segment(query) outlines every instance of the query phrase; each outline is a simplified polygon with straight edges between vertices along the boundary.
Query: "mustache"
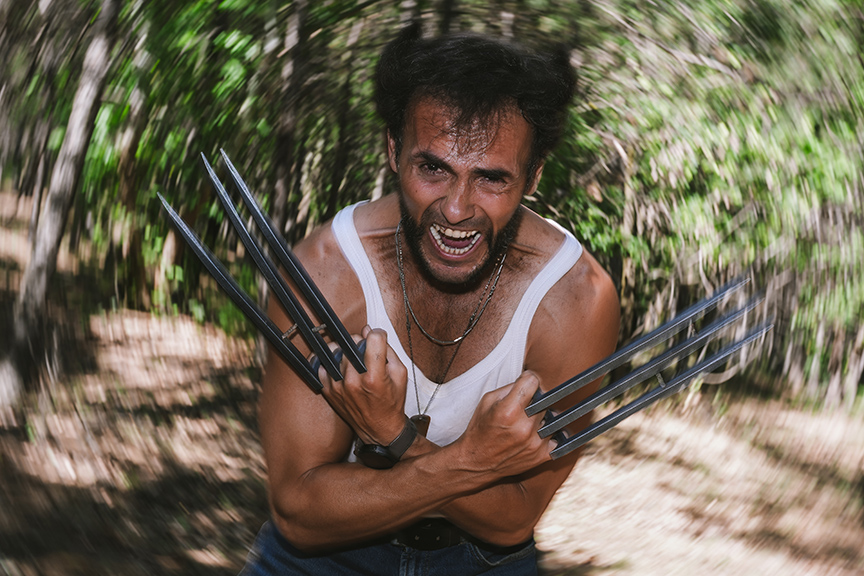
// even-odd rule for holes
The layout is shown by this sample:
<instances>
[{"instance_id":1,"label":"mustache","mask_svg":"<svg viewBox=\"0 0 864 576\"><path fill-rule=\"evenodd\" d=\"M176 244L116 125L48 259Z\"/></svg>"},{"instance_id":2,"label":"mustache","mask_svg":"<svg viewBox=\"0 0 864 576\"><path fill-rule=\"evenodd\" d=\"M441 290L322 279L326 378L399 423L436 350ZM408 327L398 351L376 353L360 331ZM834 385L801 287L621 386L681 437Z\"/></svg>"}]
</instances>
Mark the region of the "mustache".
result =
<instances>
[{"instance_id":1,"label":"mustache","mask_svg":"<svg viewBox=\"0 0 864 576\"><path fill-rule=\"evenodd\" d=\"M448 289L465 289L481 281L484 276L488 274L495 263L508 249L510 244L514 241L518 233L524 212L520 204L504 227L496 234L491 233L491 224L488 218L476 218L460 223L459 228L465 230L468 225L474 225L472 229L481 233L483 237L478 241L486 244L488 256L485 261L467 277L465 281L452 286ZM408 249L416 263L427 278L435 278L434 274L428 265L420 247L423 239L429 232L429 228L436 219L434 212L427 211L422 214L419 222L411 216L402 194L399 197L400 215Z\"/></svg>"}]
</instances>

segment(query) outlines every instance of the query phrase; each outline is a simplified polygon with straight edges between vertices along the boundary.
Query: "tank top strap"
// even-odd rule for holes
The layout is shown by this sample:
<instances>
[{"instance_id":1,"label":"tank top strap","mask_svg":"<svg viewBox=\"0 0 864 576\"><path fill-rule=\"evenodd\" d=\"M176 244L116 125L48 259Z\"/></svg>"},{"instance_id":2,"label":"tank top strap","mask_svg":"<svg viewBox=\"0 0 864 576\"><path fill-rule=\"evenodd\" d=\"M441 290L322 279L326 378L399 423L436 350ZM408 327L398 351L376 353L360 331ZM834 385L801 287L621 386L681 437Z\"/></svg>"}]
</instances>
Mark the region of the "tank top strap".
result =
<instances>
[{"instance_id":1,"label":"tank top strap","mask_svg":"<svg viewBox=\"0 0 864 576\"><path fill-rule=\"evenodd\" d=\"M528 333L536 311L540 303L549 291L578 261L583 253L583 248L580 242L568 231L552 220L547 220L564 234L564 240L557 251L533 280L523 295L511 321L503 340L512 339L510 343L511 356L514 363L518 362L519 366L513 366L521 371L526 351Z\"/></svg>"}]
</instances>

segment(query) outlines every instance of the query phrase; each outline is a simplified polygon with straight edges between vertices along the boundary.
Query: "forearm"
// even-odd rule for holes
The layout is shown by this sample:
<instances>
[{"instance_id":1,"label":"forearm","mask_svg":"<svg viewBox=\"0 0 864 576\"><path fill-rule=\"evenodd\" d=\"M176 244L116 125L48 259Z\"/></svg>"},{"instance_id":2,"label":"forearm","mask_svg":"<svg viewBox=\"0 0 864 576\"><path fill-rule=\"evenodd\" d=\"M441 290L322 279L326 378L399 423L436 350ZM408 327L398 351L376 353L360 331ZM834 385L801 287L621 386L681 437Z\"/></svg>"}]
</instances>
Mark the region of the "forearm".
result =
<instances>
[{"instance_id":1,"label":"forearm","mask_svg":"<svg viewBox=\"0 0 864 576\"><path fill-rule=\"evenodd\" d=\"M553 479L550 485L550 474L561 476L554 465L546 464L520 476L503 478L487 484L477 490L456 496L434 509L434 513L442 515L459 527L477 538L496 545L509 546L523 542L533 535L533 529L554 493L554 489L550 491L549 486L555 487L561 483ZM424 439L406 456L413 456L443 449Z\"/></svg>"},{"instance_id":2,"label":"forearm","mask_svg":"<svg viewBox=\"0 0 864 576\"><path fill-rule=\"evenodd\" d=\"M506 479L497 484L489 486L477 492L454 499L440 507L438 511L457 526L479 539L500 546L510 546L523 542L531 537L534 526L545 508L545 503L537 502L520 481Z\"/></svg>"},{"instance_id":3,"label":"forearm","mask_svg":"<svg viewBox=\"0 0 864 576\"><path fill-rule=\"evenodd\" d=\"M361 542L388 534L438 510L454 499L480 489L483 483L491 481L480 474L474 474L457 465L459 458L455 450L426 450L385 470L374 470L355 463L338 463L326 464L310 469L295 481L271 487L271 499L276 522L284 535L298 548L310 551Z\"/></svg>"}]
</instances>

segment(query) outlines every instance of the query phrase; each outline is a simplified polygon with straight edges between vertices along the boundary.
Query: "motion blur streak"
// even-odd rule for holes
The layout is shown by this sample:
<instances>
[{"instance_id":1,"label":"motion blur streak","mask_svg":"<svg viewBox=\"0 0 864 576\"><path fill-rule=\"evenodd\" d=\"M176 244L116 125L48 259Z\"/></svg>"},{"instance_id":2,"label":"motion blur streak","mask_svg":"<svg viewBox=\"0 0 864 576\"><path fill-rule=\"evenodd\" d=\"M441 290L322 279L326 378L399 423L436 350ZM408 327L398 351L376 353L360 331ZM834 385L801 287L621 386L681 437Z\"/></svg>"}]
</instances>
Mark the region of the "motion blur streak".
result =
<instances>
[{"instance_id":1,"label":"motion blur streak","mask_svg":"<svg viewBox=\"0 0 864 576\"><path fill-rule=\"evenodd\" d=\"M684 0L678 1L428 0L198 0L15 0L0 7L0 574L236 574L266 510L265 471L256 432L255 405L264 349L251 328L182 246L160 211L159 191L205 240L251 295L263 287L200 173L198 153L212 159L223 146L291 243L344 205L393 190L371 97L371 73L378 53L402 23L419 17L428 33L464 30L515 38L527 44L565 43L581 79L564 141L548 160L537 192L525 205L572 230L616 280L622 305L622 343L647 332L734 277L748 273L767 296L752 324L773 317L776 327L764 343L745 350L719 372L587 445L587 453L542 521L537 534L544 574L852 575L864 572L864 428L861 403L864 366L864 63L864 3L860 0Z\"/></svg>"}]
</instances>

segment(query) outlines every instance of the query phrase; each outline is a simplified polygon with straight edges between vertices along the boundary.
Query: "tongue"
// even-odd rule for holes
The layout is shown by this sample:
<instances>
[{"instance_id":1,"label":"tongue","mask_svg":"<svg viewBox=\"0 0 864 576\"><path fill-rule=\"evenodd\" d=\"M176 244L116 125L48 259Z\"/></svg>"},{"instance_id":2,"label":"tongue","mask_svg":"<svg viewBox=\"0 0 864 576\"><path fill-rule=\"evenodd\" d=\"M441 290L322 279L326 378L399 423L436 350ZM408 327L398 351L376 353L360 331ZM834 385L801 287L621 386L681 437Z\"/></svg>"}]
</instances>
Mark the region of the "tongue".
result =
<instances>
[{"instance_id":1,"label":"tongue","mask_svg":"<svg viewBox=\"0 0 864 576\"><path fill-rule=\"evenodd\" d=\"M456 239L450 238L442 234L441 237L442 242L445 246L456 249L461 249L466 247L470 245L474 237L468 237L461 239Z\"/></svg>"}]
</instances>

